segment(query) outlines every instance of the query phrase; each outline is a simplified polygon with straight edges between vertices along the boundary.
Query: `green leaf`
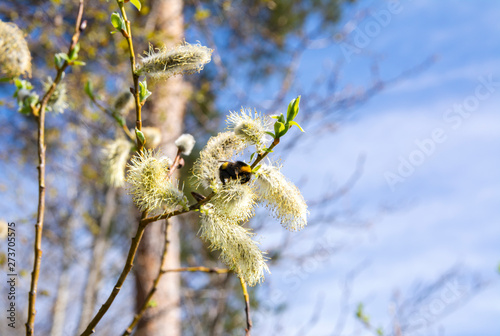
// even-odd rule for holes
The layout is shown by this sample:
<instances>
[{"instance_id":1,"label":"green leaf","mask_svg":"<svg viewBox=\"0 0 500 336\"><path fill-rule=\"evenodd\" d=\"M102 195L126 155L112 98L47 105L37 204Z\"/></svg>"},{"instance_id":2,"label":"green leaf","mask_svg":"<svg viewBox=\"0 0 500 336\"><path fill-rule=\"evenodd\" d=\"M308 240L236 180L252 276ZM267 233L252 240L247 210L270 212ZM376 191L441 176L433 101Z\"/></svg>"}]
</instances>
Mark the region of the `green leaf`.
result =
<instances>
[{"instance_id":1,"label":"green leaf","mask_svg":"<svg viewBox=\"0 0 500 336\"><path fill-rule=\"evenodd\" d=\"M153 93L147 89L147 82L145 78L143 81L139 83L139 94L140 102L142 103Z\"/></svg>"},{"instance_id":2,"label":"green leaf","mask_svg":"<svg viewBox=\"0 0 500 336\"><path fill-rule=\"evenodd\" d=\"M250 157L250 161L252 161L254 156L255 156L256 152L252 153Z\"/></svg>"},{"instance_id":3,"label":"green leaf","mask_svg":"<svg viewBox=\"0 0 500 336\"><path fill-rule=\"evenodd\" d=\"M77 43L73 49L71 51L69 55L69 60L74 60L78 58L78 53L80 49L79 43Z\"/></svg>"},{"instance_id":4,"label":"green leaf","mask_svg":"<svg viewBox=\"0 0 500 336\"><path fill-rule=\"evenodd\" d=\"M299 105L301 96L299 95L297 98L292 100L288 106L287 113L287 122L293 121L297 115L299 111Z\"/></svg>"},{"instance_id":5,"label":"green leaf","mask_svg":"<svg viewBox=\"0 0 500 336\"><path fill-rule=\"evenodd\" d=\"M77 66L85 66L86 64L86 62L80 61L74 61L73 60L72 65Z\"/></svg>"},{"instance_id":6,"label":"green leaf","mask_svg":"<svg viewBox=\"0 0 500 336\"><path fill-rule=\"evenodd\" d=\"M356 313L356 317L361 318L363 315L363 304L361 303L359 303L357 307Z\"/></svg>"},{"instance_id":7,"label":"green leaf","mask_svg":"<svg viewBox=\"0 0 500 336\"><path fill-rule=\"evenodd\" d=\"M282 136L286 133L286 129L284 123L277 121L274 125L274 127L275 133L278 138Z\"/></svg>"},{"instance_id":8,"label":"green leaf","mask_svg":"<svg viewBox=\"0 0 500 336\"><path fill-rule=\"evenodd\" d=\"M266 148L262 150L269 153L271 153L274 151L272 149Z\"/></svg>"},{"instance_id":9,"label":"green leaf","mask_svg":"<svg viewBox=\"0 0 500 336\"><path fill-rule=\"evenodd\" d=\"M62 68L62 67L66 61L69 61L68 55L65 53L59 53L55 54L55 64L58 69Z\"/></svg>"},{"instance_id":10,"label":"green leaf","mask_svg":"<svg viewBox=\"0 0 500 336\"><path fill-rule=\"evenodd\" d=\"M278 116L278 121L282 122L284 124L285 123L285 119L283 114L280 114L279 118Z\"/></svg>"},{"instance_id":11,"label":"green leaf","mask_svg":"<svg viewBox=\"0 0 500 336\"><path fill-rule=\"evenodd\" d=\"M139 141L141 144L145 144L146 140L144 135L143 132L142 132L136 128L135 127L135 131L137 139L139 139Z\"/></svg>"},{"instance_id":12,"label":"green leaf","mask_svg":"<svg viewBox=\"0 0 500 336\"><path fill-rule=\"evenodd\" d=\"M279 116L271 116L271 118L275 119L279 119Z\"/></svg>"},{"instance_id":13,"label":"green leaf","mask_svg":"<svg viewBox=\"0 0 500 336\"><path fill-rule=\"evenodd\" d=\"M270 132L264 132L269 135L273 138L275 138L276 137L274 133Z\"/></svg>"},{"instance_id":14,"label":"green leaf","mask_svg":"<svg viewBox=\"0 0 500 336\"><path fill-rule=\"evenodd\" d=\"M262 166L263 165L259 165L255 167L252 171L252 173L256 173Z\"/></svg>"},{"instance_id":15,"label":"green leaf","mask_svg":"<svg viewBox=\"0 0 500 336\"><path fill-rule=\"evenodd\" d=\"M130 0L130 1L137 9L139 12L141 9L141 2L138 0Z\"/></svg>"},{"instance_id":16,"label":"green leaf","mask_svg":"<svg viewBox=\"0 0 500 336\"><path fill-rule=\"evenodd\" d=\"M294 121L290 121L289 123L290 125L294 125L298 127L302 132L305 132L302 128L298 123Z\"/></svg>"},{"instance_id":17,"label":"green leaf","mask_svg":"<svg viewBox=\"0 0 500 336\"><path fill-rule=\"evenodd\" d=\"M88 79L84 87L85 94L86 93L93 101L94 99L93 86L91 81L89 80Z\"/></svg>"},{"instance_id":18,"label":"green leaf","mask_svg":"<svg viewBox=\"0 0 500 336\"><path fill-rule=\"evenodd\" d=\"M111 22L114 28L118 30L122 30L125 26L125 24L123 20L119 14L115 12L111 14Z\"/></svg>"}]
</instances>

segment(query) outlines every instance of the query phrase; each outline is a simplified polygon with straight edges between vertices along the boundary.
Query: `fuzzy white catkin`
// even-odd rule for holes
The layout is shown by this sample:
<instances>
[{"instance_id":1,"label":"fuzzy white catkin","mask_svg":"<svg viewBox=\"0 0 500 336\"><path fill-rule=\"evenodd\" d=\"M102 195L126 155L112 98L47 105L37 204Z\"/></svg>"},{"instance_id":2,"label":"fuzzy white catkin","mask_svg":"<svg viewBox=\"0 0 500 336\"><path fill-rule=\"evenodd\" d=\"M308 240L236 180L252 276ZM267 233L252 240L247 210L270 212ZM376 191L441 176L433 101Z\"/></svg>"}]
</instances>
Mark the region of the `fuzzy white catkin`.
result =
<instances>
[{"instance_id":1,"label":"fuzzy white catkin","mask_svg":"<svg viewBox=\"0 0 500 336\"><path fill-rule=\"evenodd\" d=\"M182 191L178 189L177 183L173 183L168 176L168 172L171 165L171 160L165 156L161 156L158 152L146 149L141 153L134 156L128 166L127 181L131 185L130 192L133 196L134 202L140 211L149 211L153 214L169 212L181 207L186 209L188 201Z\"/></svg>"},{"instance_id":2,"label":"fuzzy white catkin","mask_svg":"<svg viewBox=\"0 0 500 336\"><path fill-rule=\"evenodd\" d=\"M150 46L150 49L146 56L142 58L141 64L137 68L136 74L141 75L145 75L155 80L165 80L173 76L181 74L190 74L201 71L206 63L210 62L213 50L199 44L193 44L185 43L173 48L167 48L155 49Z\"/></svg>"},{"instance_id":3,"label":"fuzzy white catkin","mask_svg":"<svg viewBox=\"0 0 500 336\"><path fill-rule=\"evenodd\" d=\"M24 37L24 33L14 24L0 21L0 78L3 75L9 77L15 77L26 74L31 77L31 55L26 41Z\"/></svg>"},{"instance_id":4,"label":"fuzzy white catkin","mask_svg":"<svg viewBox=\"0 0 500 336\"><path fill-rule=\"evenodd\" d=\"M194 138L191 134L182 134L181 136L176 139L175 144L181 152L184 155L189 156L196 142Z\"/></svg>"},{"instance_id":5,"label":"fuzzy white catkin","mask_svg":"<svg viewBox=\"0 0 500 336\"><path fill-rule=\"evenodd\" d=\"M226 218L230 221L239 223L247 221L255 215L254 209L256 205L255 199L256 201L257 196L251 183L243 184L236 180L229 180L212 198L210 202L214 205L214 210L220 218Z\"/></svg>"},{"instance_id":6,"label":"fuzzy white catkin","mask_svg":"<svg viewBox=\"0 0 500 336\"><path fill-rule=\"evenodd\" d=\"M105 179L108 185L116 187L123 187L125 180L125 169L132 145L130 142L123 138L119 138L105 144L102 149L104 170L105 170Z\"/></svg>"},{"instance_id":7,"label":"fuzzy white catkin","mask_svg":"<svg viewBox=\"0 0 500 336\"><path fill-rule=\"evenodd\" d=\"M270 138L266 132L270 130L271 121L269 117L265 115L256 112L252 113L251 109L242 109L238 112L231 112L226 121L229 130L233 130L236 135L240 137L246 142L251 145L255 145L259 152L266 147Z\"/></svg>"},{"instance_id":8,"label":"fuzzy white catkin","mask_svg":"<svg viewBox=\"0 0 500 336\"><path fill-rule=\"evenodd\" d=\"M263 164L258 171L255 181L257 187L256 189L259 199L266 202L266 206L272 210L276 218L280 219L281 223L283 227L292 231L300 230L307 225L307 220L308 212L306 203L298 188L292 183L281 173L277 167L269 165Z\"/></svg>"},{"instance_id":9,"label":"fuzzy white catkin","mask_svg":"<svg viewBox=\"0 0 500 336\"><path fill-rule=\"evenodd\" d=\"M264 254L252 239L253 233L237 224L219 216L213 212L206 212L201 214L200 229L200 234L201 238L210 243L210 248L220 250L220 259L226 264L228 268L235 271L248 285L253 286L264 280L264 273L269 271Z\"/></svg>"}]
</instances>

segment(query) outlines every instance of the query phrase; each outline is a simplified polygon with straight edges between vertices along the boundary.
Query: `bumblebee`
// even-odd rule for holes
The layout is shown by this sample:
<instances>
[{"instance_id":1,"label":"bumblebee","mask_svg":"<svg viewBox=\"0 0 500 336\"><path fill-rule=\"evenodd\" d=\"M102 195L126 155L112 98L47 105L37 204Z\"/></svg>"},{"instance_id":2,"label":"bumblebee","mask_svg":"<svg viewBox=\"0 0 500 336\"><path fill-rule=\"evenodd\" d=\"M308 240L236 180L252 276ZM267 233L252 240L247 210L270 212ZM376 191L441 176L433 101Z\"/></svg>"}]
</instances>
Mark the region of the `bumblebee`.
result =
<instances>
[{"instance_id":1,"label":"bumblebee","mask_svg":"<svg viewBox=\"0 0 500 336\"><path fill-rule=\"evenodd\" d=\"M219 177L224 186L227 180L234 179L238 179L242 184L246 183L251 179L252 171L251 166L250 166L244 162L240 161L234 162L224 162L219 168Z\"/></svg>"}]
</instances>

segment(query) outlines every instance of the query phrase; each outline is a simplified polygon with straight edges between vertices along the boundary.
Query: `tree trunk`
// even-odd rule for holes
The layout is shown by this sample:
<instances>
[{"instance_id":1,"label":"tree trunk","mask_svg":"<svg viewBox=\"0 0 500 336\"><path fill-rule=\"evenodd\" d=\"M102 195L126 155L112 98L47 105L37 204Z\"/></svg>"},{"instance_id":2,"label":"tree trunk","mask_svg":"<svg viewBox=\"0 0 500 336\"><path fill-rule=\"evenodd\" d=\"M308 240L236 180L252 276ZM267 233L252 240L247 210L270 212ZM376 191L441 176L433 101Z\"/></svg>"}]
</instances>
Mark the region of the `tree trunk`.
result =
<instances>
[{"instance_id":1,"label":"tree trunk","mask_svg":"<svg viewBox=\"0 0 500 336\"><path fill-rule=\"evenodd\" d=\"M145 105L144 114L144 126L155 126L160 128L162 135L161 151L173 159L177 151L173 141L182 134L185 108L189 90L189 86L179 76L155 85L152 90L152 95ZM148 309L138 326L136 336L180 336L181 334L180 283L180 275L176 273L169 273L164 275L153 298L157 306ZM139 307L143 304L145 296L152 287L153 280L157 275L164 242L163 223L155 222L147 228L140 246L135 264L137 297L136 306ZM162 41L167 47L180 43L184 38L183 15L183 4L181 0L158 0L153 3L152 9L156 14L156 29L161 36L166 36L168 40ZM169 233L170 244L164 268L176 268L180 266L179 220L176 216L170 220L171 229Z\"/></svg>"}]
</instances>

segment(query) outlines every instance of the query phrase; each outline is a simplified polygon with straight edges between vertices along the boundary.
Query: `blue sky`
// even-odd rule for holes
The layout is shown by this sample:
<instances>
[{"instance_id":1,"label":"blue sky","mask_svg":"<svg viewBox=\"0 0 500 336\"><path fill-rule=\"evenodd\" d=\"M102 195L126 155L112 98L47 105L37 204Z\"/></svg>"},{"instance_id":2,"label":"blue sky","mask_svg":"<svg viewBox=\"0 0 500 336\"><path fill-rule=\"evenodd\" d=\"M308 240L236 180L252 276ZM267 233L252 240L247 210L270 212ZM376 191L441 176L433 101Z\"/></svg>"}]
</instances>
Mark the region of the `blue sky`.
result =
<instances>
[{"instance_id":1,"label":"blue sky","mask_svg":"<svg viewBox=\"0 0 500 336\"><path fill-rule=\"evenodd\" d=\"M352 318L357 304L362 301L375 326L387 326L390 321L390 299L395 290L406 294L417 281L430 282L457 264L468 274L477 274L490 284L468 302L432 326L411 335L434 335L439 330L453 336L496 335L500 334L500 286L497 268L500 261L499 201L500 197L500 116L498 112L500 104L500 23L500 3L492 1L459 2L451 1L401 1L399 9L369 42L345 62L343 82L364 85L369 77L369 57L377 58L382 78L390 78L435 54L437 61L432 66L389 88L355 111L354 117L343 122L339 131L315 139L315 147L301 147L286 159L284 170L298 182L302 176L294 168L315 160L314 174L308 175L304 193L310 200L329 183L340 185L353 173L359 155L365 155L364 173L350 193L333 207L357 214L341 220L347 224L363 218L371 224L367 229L349 230L324 223L297 233L287 233L297 253L308 249L310 243L327 246L326 255L314 254L297 265L289 263L274 271L270 278L269 303L289 302L289 309L283 317L284 330L297 332L311 317L319 296L323 298L318 321L308 335L332 335L339 308L342 281L357 264L366 265L353 282L345 334L362 334ZM306 83L322 70L323 60L337 61L343 52L338 44L327 48L309 50L301 61L298 80ZM416 317L431 321L432 314L451 307L466 296L461 292L440 307L439 297L425 305ZM388 2L363 1L345 15L344 23L349 22L360 10L369 8L373 14L388 10ZM363 31L378 21L372 16L368 15L354 27ZM256 329L271 335L269 321ZM447 296L454 286L451 280L440 295ZM389 174L399 174L398 183L387 182ZM270 228L267 233L269 240L278 231ZM332 250L339 244L343 247L339 253Z\"/></svg>"}]
</instances>

